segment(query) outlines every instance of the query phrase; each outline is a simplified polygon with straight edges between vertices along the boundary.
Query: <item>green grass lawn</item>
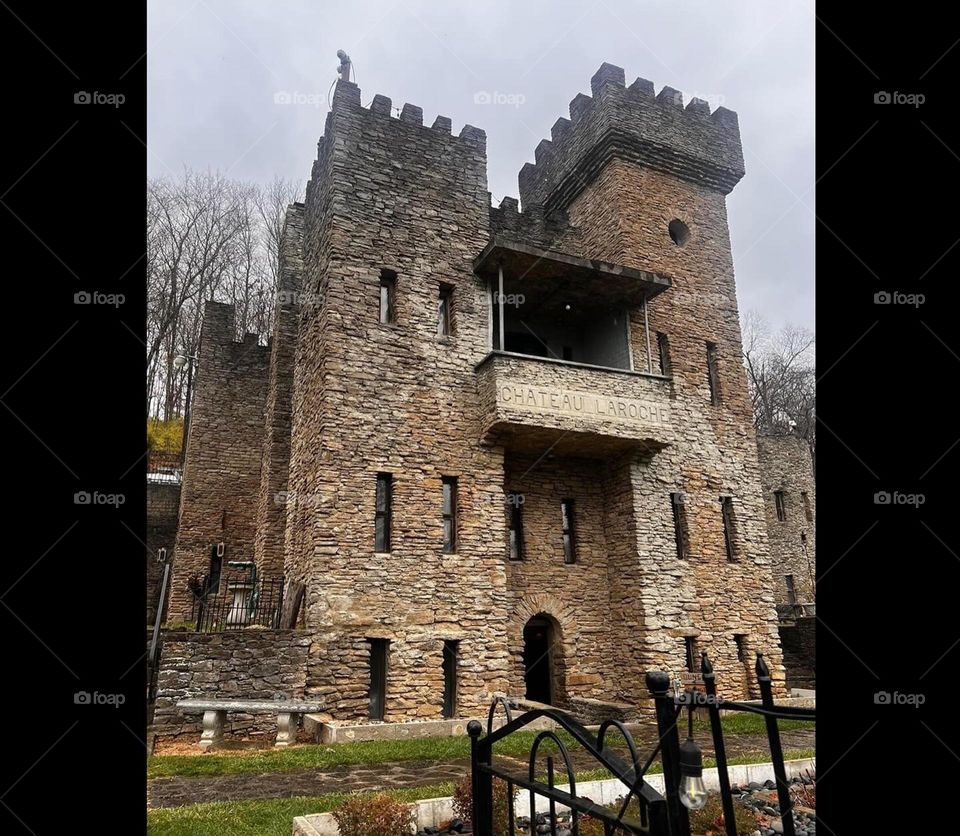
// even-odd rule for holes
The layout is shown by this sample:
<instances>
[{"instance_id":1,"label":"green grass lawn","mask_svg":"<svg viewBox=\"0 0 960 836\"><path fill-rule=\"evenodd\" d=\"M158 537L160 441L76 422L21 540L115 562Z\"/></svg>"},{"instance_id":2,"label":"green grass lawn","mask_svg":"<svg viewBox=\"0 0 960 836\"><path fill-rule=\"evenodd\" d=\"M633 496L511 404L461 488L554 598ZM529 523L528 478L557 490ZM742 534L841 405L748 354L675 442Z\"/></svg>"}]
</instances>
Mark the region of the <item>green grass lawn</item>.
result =
<instances>
[{"instance_id":1,"label":"green grass lawn","mask_svg":"<svg viewBox=\"0 0 960 836\"><path fill-rule=\"evenodd\" d=\"M321 796L196 804L183 807L148 810L148 836L273 836L290 836L293 817L331 811L347 798L347 794L335 793ZM390 795L404 802L452 795L454 785L447 783L421 787L390 791Z\"/></svg>"},{"instance_id":2,"label":"green grass lawn","mask_svg":"<svg viewBox=\"0 0 960 836\"><path fill-rule=\"evenodd\" d=\"M322 796L210 803L152 810L148 811L148 836L224 836L290 836L293 817L330 811L336 808L347 796L341 792ZM446 783L391 791L390 795L404 802L452 795L454 785ZM758 752L730 759L731 766L735 764L764 762L770 758L768 752ZM814 757L814 749L799 749L785 751L786 760ZM603 769L578 774L577 781L595 780L611 777ZM658 762L648 771L654 775L662 770ZM714 762L707 757L705 766L715 766Z\"/></svg>"},{"instance_id":3,"label":"green grass lawn","mask_svg":"<svg viewBox=\"0 0 960 836\"><path fill-rule=\"evenodd\" d=\"M721 724L725 734L753 734L762 736L766 735L765 718L761 715L746 713L729 714L721 717ZM811 721L787 719L778 721L778 727L781 732L802 729L811 729L815 728L815 723ZM695 730L709 731L710 727L709 719L705 716L697 716L694 721Z\"/></svg>"},{"instance_id":4,"label":"green grass lawn","mask_svg":"<svg viewBox=\"0 0 960 836\"><path fill-rule=\"evenodd\" d=\"M175 776L193 777L232 774L256 774L282 772L337 766L409 761L441 761L470 758L470 738L464 735L456 737L443 737L412 739L395 741L378 741L302 746L284 750L256 750L228 755L160 755L151 757L148 764L148 778ZM497 753L504 755L522 755L528 752L537 733L520 731L508 737L496 746ZM566 745L575 746L573 739L564 731L558 733Z\"/></svg>"},{"instance_id":5,"label":"green grass lawn","mask_svg":"<svg viewBox=\"0 0 960 836\"><path fill-rule=\"evenodd\" d=\"M456 737L443 737L388 741L378 741L304 746L283 750L254 750L231 754L179 755L159 755L151 757L148 764L148 778L176 776L194 777L233 774L261 774L323 768L335 766L408 761L436 761L469 758L470 742L466 735ZM765 735L764 719L756 714L727 715L721 720L726 734L748 734ZM519 731L495 745L500 755L523 757L528 753L537 732ZM781 731L814 727L811 722L785 719L779 723ZM558 734L568 747L576 747L575 743L565 731ZM708 731L709 725L705 719L694 722L698 731Z\"/></svg>"}]
</instances>

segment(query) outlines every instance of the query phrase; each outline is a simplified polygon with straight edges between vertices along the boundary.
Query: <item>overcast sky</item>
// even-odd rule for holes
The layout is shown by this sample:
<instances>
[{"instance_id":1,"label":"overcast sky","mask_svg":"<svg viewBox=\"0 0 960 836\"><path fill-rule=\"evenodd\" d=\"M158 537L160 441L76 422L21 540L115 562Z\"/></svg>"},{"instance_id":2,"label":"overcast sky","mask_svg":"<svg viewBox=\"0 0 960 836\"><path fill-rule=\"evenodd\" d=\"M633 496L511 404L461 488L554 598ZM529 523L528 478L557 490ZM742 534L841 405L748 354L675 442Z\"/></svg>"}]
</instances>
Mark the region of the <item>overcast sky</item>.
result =
<instances>
[{"instance_id":1,"label":"overcast sky","mask_svg":"<svg viewBox=\"0 0 960 836\"><path fill-rule=\"evenodd\" d=\"M727 199L741 311L758 310L775 328L787 322L814 327L814 20L812 7L804 2L767 3L762 0L472 0L344 0L338 3L305 0L150 0L148 42L148 171L151 176L178 174L184 166L217 169L239 179L269 183L276 175L305 184L328 107L327 101L340 47L351 55L364 106L377 94L421 106L428 126L438 114L452 118L454 134L467 122L487 131L489 188L496 204L503 195L518 196L517 174L578 92L590 93L589 79L604 60L625 69L628 84L638 76L652 80L657 90L666 85L738 112L747 174Z\"/></svg>"}]
</instances>

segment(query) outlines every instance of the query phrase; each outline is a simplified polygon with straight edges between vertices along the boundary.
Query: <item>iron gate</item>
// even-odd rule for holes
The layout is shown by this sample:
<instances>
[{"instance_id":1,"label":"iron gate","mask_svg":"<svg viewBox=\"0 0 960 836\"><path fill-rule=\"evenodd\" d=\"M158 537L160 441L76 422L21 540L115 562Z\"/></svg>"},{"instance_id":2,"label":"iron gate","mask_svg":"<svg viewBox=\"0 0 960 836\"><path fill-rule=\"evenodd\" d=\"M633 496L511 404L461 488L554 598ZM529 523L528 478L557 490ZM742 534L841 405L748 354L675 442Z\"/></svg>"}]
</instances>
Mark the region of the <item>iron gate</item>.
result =
<instances>
[{"instance_id":1,"label":"iron gate","mask_svg":"<svg viewBox=\"0 0 960 836\"><path fill-rule=\"evenodd\" d=\"M655 836L691 836L688 812L680 800L681 771L688 772L690 750L681 751L679 724L685 710L691 719L696 711L707 711L717 766L726 835L737 835L720 711L743 712L763 715L776 783L784 836L795 836L793 811L778 724L781 719L815 720L815 709L775 705L770 674L762 654L757 654L756 671L761 697L760 705L721 699L717 695L716 678L706 652L700 664L704 690L689 688L679 694L671 690L670 676L662 672L648 672L645 682L654 702L658 734L657 744L642 764L633 736L620 720L606 720L595 733L561 709L530 710L515 719L505 698L497 697L490 707L485 736L481 722L474 720L466 727L471 739L473 833L477 836L492 836L494 832L493 780L498 779L507 783L507 835L517 834L513 797L517 788L529 794L531 835L536 831L537 797L548 799L550 835L558 836L556 811L559 804L569 810L572 836L579 836L580 819L586 815L601 822L606 836L621 833ZM577 794L576 778L567 747L554 731L541 731L532 742L526 773L511 772L493 764L494 744L542 717L547 717L574 739L579 747L624 784L625 796L617 813ZM538 750L546 739L556 744L566 775L567 790L558 788L554 755L546 758L546 780L538 779L536 770ZM665 791L663 796L643 778L658 754L662 760ZM613 730L623 737L631 759L627 760L607 746L606 737ZM499 706L506 713L506 723L495 731L492 724ZM635 798L640 817L627 818L627 809Z\"/></svg>"}]
</instances>

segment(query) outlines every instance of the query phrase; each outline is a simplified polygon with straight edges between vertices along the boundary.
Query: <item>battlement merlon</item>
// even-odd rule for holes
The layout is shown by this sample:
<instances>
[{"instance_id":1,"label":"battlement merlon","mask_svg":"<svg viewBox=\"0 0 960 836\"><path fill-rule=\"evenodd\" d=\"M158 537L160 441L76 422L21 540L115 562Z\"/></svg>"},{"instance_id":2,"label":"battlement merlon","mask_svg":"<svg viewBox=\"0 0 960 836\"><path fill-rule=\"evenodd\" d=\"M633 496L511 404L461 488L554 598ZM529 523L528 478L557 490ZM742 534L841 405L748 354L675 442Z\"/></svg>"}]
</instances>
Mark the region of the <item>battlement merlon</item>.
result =
<instances>
[{"instance_id":1,"label":"battlement merlon","mask_svg":"<svg viewBox=\"0 0 960 836\"><path fill-rule=\"evenodd\" d=\"M351 111L358 111L387 118L392 124L413 126L442 135L446 135L454 141L462 142L472 149L485 151L486 131L466 123L457 136L451 136L451 121L448 117L437 116L430 128L426 128L423 123L423 110L418 106L408 103L404 103L398 119L392 116L392 101L389 97L376 93L368 109L361 105L360 88L353 82L338 80L335 87L325 134L329 133L332 124L331 117L335 117L338 112Z\"/></svg>"},{"instance_id":2,"label":"battlement merlon","mask_svg":"<svg viewBox=\"0 0 960 836\"><path fill-rule=\"evenodd\" d=\"M694 98L684 109L681 92L666 86L655 96L652 82L638 78L627 88L623 69L605 62L591 80L592 96L578 94L570 103L570 119L560 118L553 126L551 139L537 145L534 164L526 163L519 173L520 198L524 207L538 205L548 212L566 208L612 158L622 158L681 178L727 195L745 174L737 114L721 106L711 114L707 102Z\"/></svg>"}]
</instances>

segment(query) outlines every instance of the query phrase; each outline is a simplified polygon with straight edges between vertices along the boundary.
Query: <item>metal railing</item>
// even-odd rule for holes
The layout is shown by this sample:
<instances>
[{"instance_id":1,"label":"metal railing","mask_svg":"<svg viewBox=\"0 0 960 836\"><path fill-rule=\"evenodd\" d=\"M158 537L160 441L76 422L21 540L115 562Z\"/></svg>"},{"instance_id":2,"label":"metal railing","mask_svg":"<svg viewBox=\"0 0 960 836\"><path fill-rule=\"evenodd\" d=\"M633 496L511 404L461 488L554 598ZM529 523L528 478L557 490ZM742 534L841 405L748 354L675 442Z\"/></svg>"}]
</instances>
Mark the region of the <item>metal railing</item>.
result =
<instances>
[{"instance_id":1,"label":"metal railing","mask_svg":"<svg viewBox=\"0 0 960 836\"><path fill-rule=\"evenodd\" d=\"M528 711L514 719L507 701L501 696L491 704L485 736L480 722L470 721L467 731L471 739L473 833L477 836L491 836L494 832L493 780L506 781L508 802L506 834L516 834L513 797L517 789L526 790L530 800L530 833L535 828L538 796L548 800L550 835L558 836L557 805L561 805L570 811L569 831L578 836L583 815L602 822L605 836L615 833L644 834L651 836L690 836L689 791L682 797L681 789L684 778L700 778L703 760L693 738L693 714L705 710L709 716L726 836L738 836L720 712L745 712L763 716L775 779L783 836L795 836L793 808L778 725L782 719L815 721L815 709L778 705L774 702L772 680L762 654L757 654L756 671L761 697L760 705L720 699L712 665L704 652L701 662L702 690L695 686L677 694L672 690L669 674L650 671L646 676L647 687L653 699L658 731L658 741L643 764L633 737L620 720L605 720L595 734L559 708ZM514 773L493 764L494 744L541 717L549 718L572 737L576 744L624 786L625 794L616 812L577 795L576 779L567 747L554 731L539 732L531 746L527 773ZM537 776L536 761L542 742L550 739L558 749L566 774L567 789L559 789L555 781L555 757L550 754L546 760L546 779ZM644 780L644 776L659 754L662 764L665 791L662 795ZM611 749L605 739L612 729L624 739L630 757L628 761ZM689 739L681 746L678 726L685 710L689 718ZM498 705L504 708L507 723L495 731L492 724ZM634 819L626 816L632 800L636 800L640 818Z\"/></svg>"},{"instance_id":2,"label":"metal railing","mask_svg":"<svg viewBox=\"0 0 960 836\"><path fill-rule=\"evenodd\" d=\"M196 622L196 632L219 632L256 626L278 630L283 604L284 580L282 576L251 579L249 572L225 573L217 580L214 588L209 578L205 577L194 590L193 608L191 620Z\"/></svg>"}]
</instances>

